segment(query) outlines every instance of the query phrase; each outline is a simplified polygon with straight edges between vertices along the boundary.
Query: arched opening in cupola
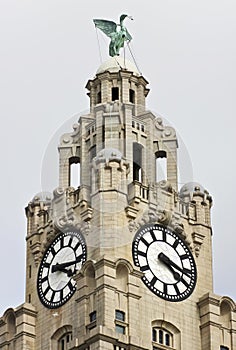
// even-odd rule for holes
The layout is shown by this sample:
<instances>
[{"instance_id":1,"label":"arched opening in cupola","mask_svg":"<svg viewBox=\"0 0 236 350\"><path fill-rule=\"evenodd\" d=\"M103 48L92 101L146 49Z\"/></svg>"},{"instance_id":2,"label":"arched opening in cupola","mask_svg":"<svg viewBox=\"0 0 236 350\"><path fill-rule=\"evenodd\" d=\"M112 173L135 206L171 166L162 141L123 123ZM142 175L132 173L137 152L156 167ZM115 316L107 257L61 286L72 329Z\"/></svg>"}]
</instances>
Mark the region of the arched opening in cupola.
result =
<instances>
[{"instance_id":1,"label":"arched opening in cupola","mask_svg":"<svg viewBox=\"0 0 236 350\"><path fill-rule=\"evenodd\" d=\"M165 151L157 151L155 154L155 163L156 169L155 167L156 173L156 182L162 181L163 180L167 180L167 155Z\"/></svg>"},{"instance_id":2,"label":"arched opening in cupola","mask_svg":"<svg viewBox=\"0 0 236 350\"><path fill-rule=\"evenodd\" d=\"M78 188L80 185L80 158L78 157L71 157L69 160L69 186L71 187Z\"/></svg>"},{"instance_id":3,"label":"arched opening in cupola","mask_svg":"<svg viewBox=\"0 0 236 350\"><path fill-rule=\"evenodd\" d=\"M143 159L142 161L143 153L143 146L138 143L134 142L133 145L133 180L136 181L142 182L142 165Z\"/></svg>"}]
</instances>

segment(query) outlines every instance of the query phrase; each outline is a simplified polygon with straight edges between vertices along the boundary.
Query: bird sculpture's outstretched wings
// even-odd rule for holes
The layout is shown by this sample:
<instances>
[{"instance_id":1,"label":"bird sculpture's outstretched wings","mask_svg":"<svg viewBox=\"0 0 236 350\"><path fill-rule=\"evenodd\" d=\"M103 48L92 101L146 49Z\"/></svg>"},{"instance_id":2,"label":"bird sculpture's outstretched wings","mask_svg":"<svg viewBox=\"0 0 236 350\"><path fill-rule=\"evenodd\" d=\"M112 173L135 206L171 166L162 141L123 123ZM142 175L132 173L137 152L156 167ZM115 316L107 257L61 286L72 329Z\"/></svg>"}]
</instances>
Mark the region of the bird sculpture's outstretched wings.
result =
<instances>
[{"instance_id":1,"label":"bird sculpture's outstretched wings","mask_svg":"<svg viewBox=\"0 0 236 350\"><path fill-rule=\"evenodd\" d=\"M98 19L93 19L95 26L101 30L109 37L113 36L111 34L116 32L117 24L115 22L106 20Z\"/></svg>"},{"instance_id":2,"label":"bird sculpture's outstretched wings","mask_svg":"<svg viewBox=\"0 0 236 350\"><path fill-rule=\"evenodd\" d=\"M112 56L119 55L119 51L121 47L124 47L124 42L126 41L130 41L132 38L125 26L123 24L124 19L127 17L132 18L124 14L120 16L120 24L116 24L115 22L107 20L99 19L94 19L93 21L96 27L100 29L102 31L111 39L109 47L109 55Z\"/></svg>"}]
</instances>

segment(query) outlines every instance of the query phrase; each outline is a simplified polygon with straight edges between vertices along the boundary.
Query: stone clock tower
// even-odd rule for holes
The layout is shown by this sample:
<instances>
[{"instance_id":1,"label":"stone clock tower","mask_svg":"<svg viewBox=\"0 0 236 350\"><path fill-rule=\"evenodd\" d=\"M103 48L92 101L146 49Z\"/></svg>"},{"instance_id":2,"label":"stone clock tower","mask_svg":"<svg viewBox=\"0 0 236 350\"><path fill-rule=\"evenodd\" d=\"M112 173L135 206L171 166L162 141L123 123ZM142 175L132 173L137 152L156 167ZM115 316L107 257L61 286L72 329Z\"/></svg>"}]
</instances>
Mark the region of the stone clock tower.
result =
<instances>
[{"instance_id":1,"label":"stone clock tower","mask_svg":"<svg viewBox=\"0 0 236 350\"><path fill-rule=\"evenodd\" d=\"M115 55L100 66L94 78L88 81L86 86L90 100L90 114L81 116L70 133L61 136L59 147L59 184L51 196L43 194L35 196L26 208L27 226L27 237L26 286L25 303L14 309L7 309L0 320L0 350L190 350L236 350L236 309L234 301L227 297L218 296L213 293L212 258L212 233L210 215L212 200L208 192L197 184L187 184L178 190L177 141L175 129L164 125L163 120L146 109L146 98L149 92L148 83L132 63ZM71 174L75 167L78 171L78 187L71 187ZM165 179L160 179L159 161L164 161L166 169Z\"/></svg>"}]
</instances>

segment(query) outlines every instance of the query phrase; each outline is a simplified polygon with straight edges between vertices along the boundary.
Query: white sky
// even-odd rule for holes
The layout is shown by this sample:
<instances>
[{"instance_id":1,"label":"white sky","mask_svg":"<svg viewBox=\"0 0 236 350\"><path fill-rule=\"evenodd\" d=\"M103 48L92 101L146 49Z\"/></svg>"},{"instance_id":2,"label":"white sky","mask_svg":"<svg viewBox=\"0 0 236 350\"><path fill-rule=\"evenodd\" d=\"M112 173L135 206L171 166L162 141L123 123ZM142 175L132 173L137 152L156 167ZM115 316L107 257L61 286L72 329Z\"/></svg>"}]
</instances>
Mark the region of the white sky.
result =
<instances>
[{"instance_id":1,"label":"white sky","mask_svg":"<svg viewBox=\"0 0 236 350\"><path fill-rule=\"evenodd\" d=\"M42 189L41 177L45 178L43 190L51 190L58 186L57 171L57 153L56 149L61 131L60 127L64 124L64 130L70 131L73 123L71 116L88 110L89 102L85 88L87 80L93 78L100 63L97 39L92 18L102 18L117 21L121 13L133 15L134 20L125 23L133 37L132 49L140 69L150 84L150 92L147 103L149 109L164 116L176 129L184 144L182 153L187 150L193 167L193 179L189 168L180 181L198 181L213 195L214 204L212 214L214 257L214 281L216 293L236 298L235 274L234 269L236 264L235 249L236 240L235 217L235 189L236 159L234 154L236 143L235 129L236 43L236 6L234 0L155 0L138 1L126 0L115 1L107 0L94 1L64 0L1 0L0 5L0 61L1 169L0 173L2 190L1 210L0 257L1 286L0 291L0 316L7 307L14 307L24 302L26 221L23 208ZM101 43L104 60L108 58L106 45L101 38ZM55 145L52 156L48 157L48 144Z\"/></svg>"}]
</instances>

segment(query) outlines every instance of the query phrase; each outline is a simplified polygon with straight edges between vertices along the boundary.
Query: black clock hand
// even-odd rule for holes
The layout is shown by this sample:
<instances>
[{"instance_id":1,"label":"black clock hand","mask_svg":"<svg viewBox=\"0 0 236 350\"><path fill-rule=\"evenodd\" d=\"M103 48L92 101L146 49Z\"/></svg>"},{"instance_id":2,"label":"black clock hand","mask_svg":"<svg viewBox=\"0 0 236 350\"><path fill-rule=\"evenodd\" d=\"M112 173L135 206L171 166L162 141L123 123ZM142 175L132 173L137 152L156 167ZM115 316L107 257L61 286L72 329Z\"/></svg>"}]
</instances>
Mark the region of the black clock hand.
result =
<instances>
[{"instance_id":1,"label":"black clock hand","mask_svg":"<svg viewBox=\"0 0 236 350\"><path fill-rule=\"evenodd\" d=\"M72 265L74 265L79 262L80 262L83 256L82 254L80 255L76 258L76 260L63 263L59 264L60 263L56 263L56 264L52 266L52 273L58 271L66 272L64 271L63 270L63 269Z\"/></svg>"},{"instance_id":2,"label":"black clock hand","mask_svg":"<svg viewBox=\"0 0 236 350\"><path fill-rule=\"evenodd\" d=\"M58 271L63 272L67 274L68 278L69 277L73 276L74 273L73 272L71 269L67 270L69 269L59 267L58 270L55 270ZM51 271L54 272L55 272L55 271ZM57 266L56 264L55 266Z\"/></svg>"},{"instance_id":3,"label":"black clock hand","mask_svg":"<svg viewBox=\"0 0 236 350\"><path fill-rule=\"evenodd\" d=\"M159 260L163 262L171 272L172 272L175 279L178 280L180 279L180 274L174 270L172 266L171 267L171 262L169 258L163 253L160 253L158 256Z\"/></svg>"},{"instance_id":4,"label":"black clock hand","mask_svg":"<svg viewBox=\"0 0 236 350\"><path fill-rule=\"evenodd\" d=\"M191 274L191 270L187 270L189 269L179 267L179 266L169 259L169 257L167 257L164 253L160 253L158 256L159 259L165 263L169 265L174 267L176 269L182 273L187 275Z\"/></svg>"}]
</instances>

